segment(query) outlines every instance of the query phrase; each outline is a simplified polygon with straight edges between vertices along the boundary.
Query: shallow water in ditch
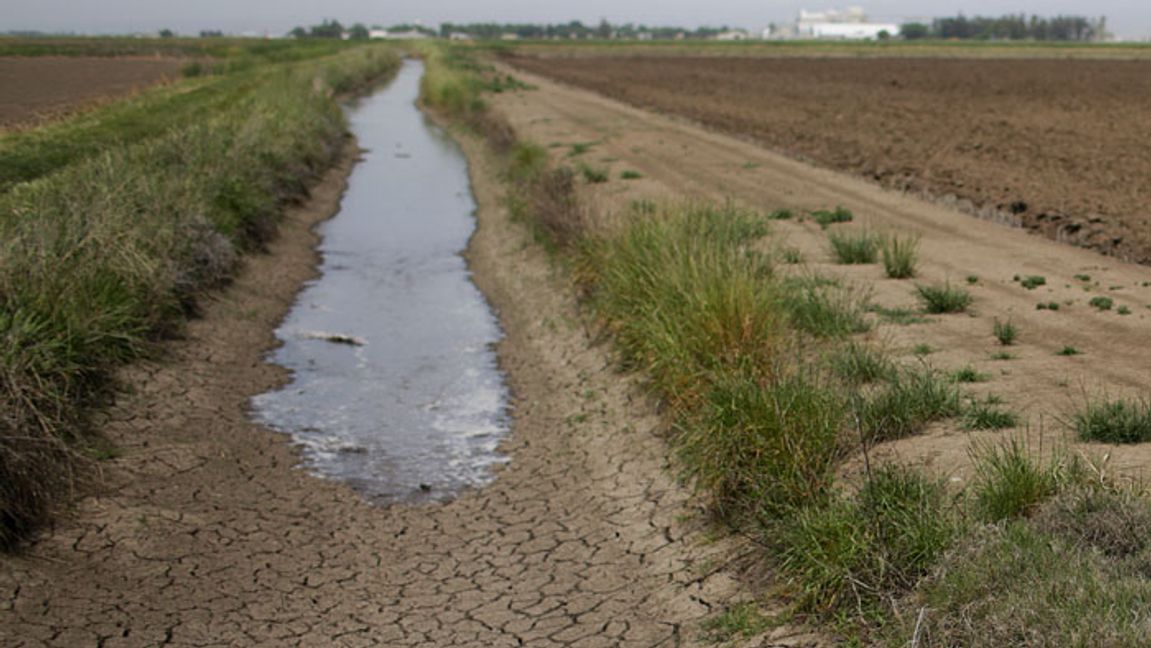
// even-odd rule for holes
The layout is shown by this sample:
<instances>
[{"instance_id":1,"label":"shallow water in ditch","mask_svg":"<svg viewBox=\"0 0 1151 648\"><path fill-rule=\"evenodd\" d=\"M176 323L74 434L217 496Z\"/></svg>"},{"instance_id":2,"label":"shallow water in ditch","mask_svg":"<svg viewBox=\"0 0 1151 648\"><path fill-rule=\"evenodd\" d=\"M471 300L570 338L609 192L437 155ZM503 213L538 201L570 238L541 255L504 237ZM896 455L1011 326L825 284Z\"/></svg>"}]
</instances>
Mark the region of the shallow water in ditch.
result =
<instances>
[{"instance_id":1,"label":"shallow water in ditch","mask_svg":"<svg viewBox=\"0 0 1151 648\"><path fill-rule=\"evenodd\" d=\"M276 334L284 343L270 359L294 371L293 380L285 388L253 398L256 419L290 435L304 447L306 466L322 476L343 480L377 502L447 499L467 487L490 482L492 465L504 461L496 446L508 428L505 416L507 393L492 346L502 337L497 321L474 284L461 254L474 228L474 208L465 159L453 141L415 107L423 63L407 60L394 82L348 111L352 129L367 152L352 174L339 214L321 227L322 277L308 284Z\"/></svg>"}]
</instances>

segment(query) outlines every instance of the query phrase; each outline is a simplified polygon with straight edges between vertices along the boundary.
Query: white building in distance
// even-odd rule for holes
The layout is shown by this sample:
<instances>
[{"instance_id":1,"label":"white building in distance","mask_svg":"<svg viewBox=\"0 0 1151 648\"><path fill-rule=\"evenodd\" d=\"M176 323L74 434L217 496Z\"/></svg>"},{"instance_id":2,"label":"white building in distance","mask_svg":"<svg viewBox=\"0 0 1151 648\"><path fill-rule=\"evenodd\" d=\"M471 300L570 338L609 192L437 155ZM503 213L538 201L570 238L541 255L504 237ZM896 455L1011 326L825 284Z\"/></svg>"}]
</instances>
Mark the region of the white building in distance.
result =
<instances>
[{"instance_id":1,"label":"white building in distance","mask_svg":"<svg viewBox=\"0 0 1151 648\"><path fill-rule=\"evenodd\" d=\"M849 40L879 39L884 32L891 37L899 33L900 25L896 23L887 23L869 22L866 15L861 7L850 7L845 10L832 9L821 11L811 11L801 10L794 25L771 26L764 34L764 38L783 39L816 39Z\"/></svg>"}]
</instances>

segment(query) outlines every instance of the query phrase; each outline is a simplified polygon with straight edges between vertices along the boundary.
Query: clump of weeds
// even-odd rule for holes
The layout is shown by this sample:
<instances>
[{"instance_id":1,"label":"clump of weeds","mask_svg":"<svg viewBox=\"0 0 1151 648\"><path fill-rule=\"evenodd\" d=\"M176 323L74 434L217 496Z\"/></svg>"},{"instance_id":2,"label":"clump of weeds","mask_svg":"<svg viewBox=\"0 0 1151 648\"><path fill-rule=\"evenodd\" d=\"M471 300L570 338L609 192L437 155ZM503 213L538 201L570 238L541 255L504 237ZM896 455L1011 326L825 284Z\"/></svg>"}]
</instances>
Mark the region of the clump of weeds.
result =
<instances>
[{"instance_id":1,"label":"clump of weeds","mask_svg":"<svg viewBox=\"0 0 1151 648\"><path fill-rule=\"evenodd\" d=\"M949 282L941 285L929 285L921 284L916 286L916 292L926 312L936 314L965 312L972 302L972 296L965 290L952 286Z\"/></svg>"}]
</instances>

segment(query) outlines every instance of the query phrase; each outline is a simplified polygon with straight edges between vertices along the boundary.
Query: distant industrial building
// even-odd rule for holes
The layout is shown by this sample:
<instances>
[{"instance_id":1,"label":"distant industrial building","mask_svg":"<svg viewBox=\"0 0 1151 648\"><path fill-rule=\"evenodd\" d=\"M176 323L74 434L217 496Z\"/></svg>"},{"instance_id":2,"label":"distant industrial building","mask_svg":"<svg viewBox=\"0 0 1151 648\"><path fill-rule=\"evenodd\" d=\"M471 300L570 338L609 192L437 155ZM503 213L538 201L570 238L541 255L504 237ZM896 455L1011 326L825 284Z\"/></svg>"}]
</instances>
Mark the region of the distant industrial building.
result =
<instances>
[{"instance_id":1,"label":"distant industrial building","mask_svg":"<svg viewBox=\"0 0 1151 648\"><path fill-rule=\"evenodd\" d=\"M801 10L794 24L773 25L764 31L763 37L767 39L809 39L854 40L877 39L884 35L895 36L900 32L900 24L893 23L870 22L861 7L850 7L845 10L832 9L821 11L811 11Z\"/></svg>"}]
</instances>

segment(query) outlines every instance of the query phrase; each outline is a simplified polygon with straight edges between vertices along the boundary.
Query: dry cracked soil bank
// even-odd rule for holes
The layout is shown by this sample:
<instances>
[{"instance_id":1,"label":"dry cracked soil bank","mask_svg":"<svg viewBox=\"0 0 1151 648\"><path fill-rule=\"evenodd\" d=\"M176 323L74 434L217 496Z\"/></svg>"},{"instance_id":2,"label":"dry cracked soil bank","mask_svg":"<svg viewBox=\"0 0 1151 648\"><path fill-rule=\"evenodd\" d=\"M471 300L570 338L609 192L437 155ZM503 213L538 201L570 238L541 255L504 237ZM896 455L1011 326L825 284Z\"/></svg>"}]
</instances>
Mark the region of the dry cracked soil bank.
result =
<instances>
[{"instance_id":1,"label":"dry cracked soil bank","mask_svg":"<svg viewBox=\"0 0 1151 648\"><path fill-rule=\"evenodd\" d=\"M0 644L7 646L640 646L690 646L696 637L695 623L740 594L728 560L741 552L731 541L705 543L681 520L689 500L666 470L666 445L657 435L658 421L633 385L612 371L605 349L589 346L568 291L552 276L545 256L505 217L495 176L476 143L468 142L480 224L467 252L477 282L496 308L507 335L498 350L513 391L513 430L503 449L513 457L493 485L443 505L373 508L343 484L317 479L300 469L288 440L248 420L248 397L284 382L284 371L263 362L274 331L302 282L314 276L316 238L309 228L336 211L351 161L332 173L306 208L293 211L269 254L252 257L235 285L208 304L205 317L188 325L186 338L170 344L163 361L137 366L123 377L132 390L107 413L106 433L125 452L105 465L101 490L22 555L0 561ZM811 638L784 629L775 632L782 645L813 645Z\"/></svg>"}]
</instances>

